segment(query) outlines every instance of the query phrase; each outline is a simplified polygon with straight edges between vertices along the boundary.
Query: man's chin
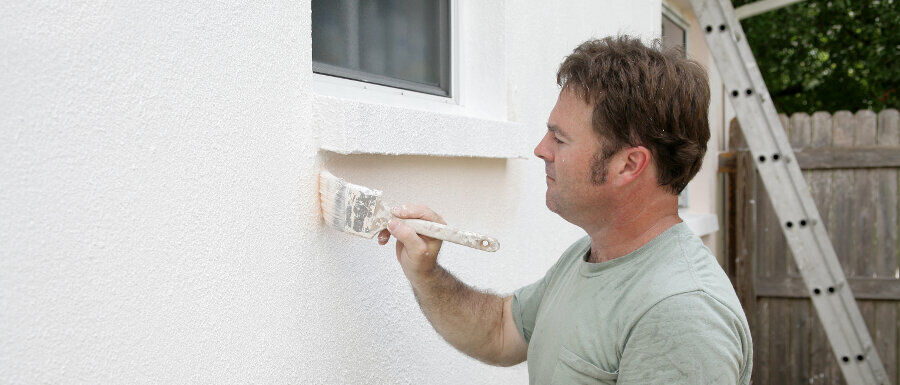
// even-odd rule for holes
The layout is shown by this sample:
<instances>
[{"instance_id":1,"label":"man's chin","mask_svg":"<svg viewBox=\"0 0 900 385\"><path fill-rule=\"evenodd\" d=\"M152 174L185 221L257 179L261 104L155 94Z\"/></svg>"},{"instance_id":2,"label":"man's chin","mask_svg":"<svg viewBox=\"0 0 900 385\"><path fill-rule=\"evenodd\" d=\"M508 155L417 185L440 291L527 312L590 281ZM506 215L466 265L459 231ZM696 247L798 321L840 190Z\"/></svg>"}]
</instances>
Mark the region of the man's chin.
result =
<instances>
[{"instance_id":1,"label":"man's chin","mask_svg":"<svg viewBox=\"0 0 900 385\"><path fill-rule=\"evenodd\" d=\"M549 191L548 190L548 194L545 200L545 203L548 209L552 212L557 213L558 208L554 201L553 201L549 195Z\"/></svg>"}]
</instances>

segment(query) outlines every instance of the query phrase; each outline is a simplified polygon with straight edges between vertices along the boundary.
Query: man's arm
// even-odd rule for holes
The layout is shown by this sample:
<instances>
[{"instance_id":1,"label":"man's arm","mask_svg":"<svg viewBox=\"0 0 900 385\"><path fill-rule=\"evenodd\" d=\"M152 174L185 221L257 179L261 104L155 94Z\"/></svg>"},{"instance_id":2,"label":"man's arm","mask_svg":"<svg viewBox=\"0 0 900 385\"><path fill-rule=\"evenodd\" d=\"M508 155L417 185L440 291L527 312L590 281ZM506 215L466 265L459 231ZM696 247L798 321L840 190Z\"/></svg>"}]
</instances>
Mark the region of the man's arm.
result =
<instances>
[{"instance_id":1,"label":"man's arm","mask_svg":"<svg viewBox=\"0 0 900 385\"><path fill-rule=\"evenodd\" d=\"M511 296L503 298L496 295L476 290L463 283L436 263L437 256L442 241L416 234L412 229L401 221L393 220L389 227L389 232L397 238L397 256L403 270L411 284L416 298L423 312L438 333L453 346L464 353L488 364L503 366L511 366L526 360L527 344L517 330L511 311ZM404 206L391 212L397 217L407 219L423 219L441 223L445 223L439 216L425 206ZM387 242L387 234L381 234L378 241L383 244Z\"/></svg>"}]
</instances>

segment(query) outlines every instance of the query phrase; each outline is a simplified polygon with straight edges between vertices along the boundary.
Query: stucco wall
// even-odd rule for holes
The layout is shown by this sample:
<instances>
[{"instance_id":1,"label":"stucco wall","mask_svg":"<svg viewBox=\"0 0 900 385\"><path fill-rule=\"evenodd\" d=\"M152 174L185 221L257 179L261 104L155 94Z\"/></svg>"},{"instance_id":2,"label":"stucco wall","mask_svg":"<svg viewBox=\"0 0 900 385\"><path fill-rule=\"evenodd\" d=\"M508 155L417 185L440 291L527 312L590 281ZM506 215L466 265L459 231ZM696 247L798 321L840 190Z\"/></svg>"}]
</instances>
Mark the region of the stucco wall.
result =
<instances>
[{"instance_id":1,"label":"stucco wall","mask_svg":"<svg viewBox=\"0 0 900 385\"><path fill-rule=\"evenodd\" d=\"M464 356L443 342L423 317L389 247L324 229L318 216L316 176L323 164L336 174L383 190L392 202L415 201L429 204L450 222L499 237L502 251L489 255L446 244L440 262L466 282L505 294L540 277L563 249L582 234L544 207L543 163L539 160L387 155L342 155L318 150L322 127L312 124L315 107L311 57L309 0L263 4L99 2L3 3L0 8L0 118L4 140L0 141L0 356L0 383L252 382L486 384L527 382L526 367L492 368ZM660 0L548 2L535 0L499 3L496 26L478 31L503 40L504 105L491 105L496 111L476 111L519 125L524 142L538 143L556 97L555 70L563 56L584 39L623 32L651 38L659 34ZM382 136L379 141L427 141L429 137Z\"/></svg>"},{"instance_id":2,"label":"stucco wall","mask_svg":"<svg viewBox=\"0 0 900 385\"><path fill-rule=\"evenodd\" d=\"M312 193L318 158L307 121L310 51L309 4L286 0L269 5L154 3L134 1L29 3L13 1L0 4L0 120L4 139L0 141L0 310L0 383L77 383L296 382L322 361L314 351L322 333L314 304L321 299L314 261L322 244Z\"/></svg>"}]
</instances>

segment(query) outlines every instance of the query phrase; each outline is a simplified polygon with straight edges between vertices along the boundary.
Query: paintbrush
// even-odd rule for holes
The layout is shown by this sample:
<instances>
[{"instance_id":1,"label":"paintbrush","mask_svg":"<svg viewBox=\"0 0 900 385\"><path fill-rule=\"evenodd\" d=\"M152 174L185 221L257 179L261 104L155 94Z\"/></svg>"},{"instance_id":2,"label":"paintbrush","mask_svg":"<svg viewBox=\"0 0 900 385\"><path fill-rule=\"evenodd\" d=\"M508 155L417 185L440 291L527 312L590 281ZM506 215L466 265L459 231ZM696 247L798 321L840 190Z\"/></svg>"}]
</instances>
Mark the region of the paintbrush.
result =
<instances>
[{"instance_id":1,"label":"paintbrush","mask_svg":"<svg viewBox=\"0 0 900 385\"><path fill-rule=\"evenodd\" d=\"M390 220L394 217L382 200L382 191L377 190L350 183L323 170L320 174L320 199L323 217L324 221L329 225L343 232L367 238L371 238L386 228ZM485 251L493 252L499 250L499 244L496 239L472 232L459 230L439 223L418 219L402 219L410 227L418 234L459 244L465 246Z\"/></svg>"}]
</instances>

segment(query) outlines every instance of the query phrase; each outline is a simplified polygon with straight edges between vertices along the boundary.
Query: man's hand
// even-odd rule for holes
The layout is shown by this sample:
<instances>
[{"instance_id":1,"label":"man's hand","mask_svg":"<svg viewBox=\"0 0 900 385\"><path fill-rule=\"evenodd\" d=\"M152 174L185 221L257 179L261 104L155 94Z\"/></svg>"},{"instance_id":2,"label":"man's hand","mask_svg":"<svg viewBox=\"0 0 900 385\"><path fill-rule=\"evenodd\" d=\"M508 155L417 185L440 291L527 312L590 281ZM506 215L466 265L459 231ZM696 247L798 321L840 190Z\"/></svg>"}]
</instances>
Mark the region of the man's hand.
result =
<instances>
[{"instance_id":1,"label":"man's hand","mask_svg":"<svg viewBox=\"0 0 900 385\"><path fill-rule=\"evenodd\" d=\"M441 217L424 205L404 205L392 209L391 213L397 218L391 220L388 229L381 232L377 241L382 245L387 243L391 235L397 238L396 253L404 273L410 281L415 297L426 317L442 337L459 350L475 358L493 365L510 366L525 361L527 353L527 344L519 333L511 312L511 297L502 298L496 295L478 291L462 283L437 264L437 256L443 241L415 233L402 219L420 219L446 224Z\"/></svg>"},{"instance_id":2,"label":"man's hand","mask_svg":"<svg viewBox=\"0 0 900 385\"><path fill-rule=\"evenodd\" d=\"M389 224L388 229L381 232L378 237L379 244L383 245L387 243L391 235L397 238L396 249L397 257L406 276L411 282L420 279L433 273L437 264L437 256L442 244L441 240L418 234L401 220L392 219ZM395 217L403 219L420 219L445 224L447 224L441 217L426 206L418 205L404 205L392 208L391 212Z\"/></svg>"}]
</instances>

